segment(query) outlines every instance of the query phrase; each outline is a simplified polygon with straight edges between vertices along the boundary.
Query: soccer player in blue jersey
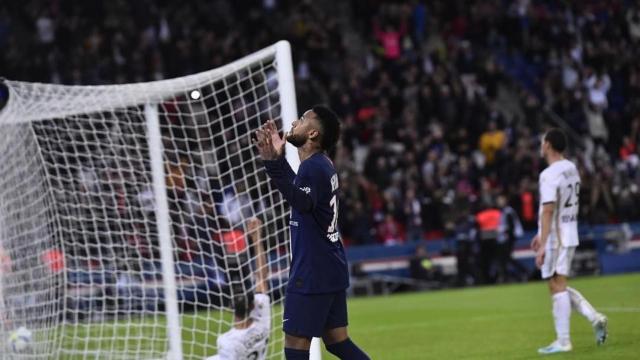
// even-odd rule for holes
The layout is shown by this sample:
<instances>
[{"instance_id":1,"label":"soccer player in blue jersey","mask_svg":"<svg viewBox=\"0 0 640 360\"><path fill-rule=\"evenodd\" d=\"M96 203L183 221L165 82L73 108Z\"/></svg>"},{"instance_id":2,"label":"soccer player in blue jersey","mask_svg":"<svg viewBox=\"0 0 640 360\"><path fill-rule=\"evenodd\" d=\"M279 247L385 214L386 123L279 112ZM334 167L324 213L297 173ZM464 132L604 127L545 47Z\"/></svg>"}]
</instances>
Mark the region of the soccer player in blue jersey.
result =
<instances>
[{"instance_id":1,"label":"soccer player in blue jersey","mask_svg":"<svg viewBox=\"0 0 640 360\"><path fill-rule=\"evenodd\" d=\"M347 331L347 317L346 290L349 284L348 269L344 249L337 226L339 180L333 164L327 154L334 148L339 138L340 124L336 114L325 106L315 106L295 121L283 140L279 135L274 122L270 120L256 132L256 146L274 186L280 191L292 209L290 224L292 247L292 260L286 293L283 326L285 334L285 356L287 360L309 359L311 337L322 337L327 350L339 358L352 360L369 359L367 355L350 340ZM285 139L297 148L301 163L297 176L284 157Z\"/></svg>"}]
</instances>

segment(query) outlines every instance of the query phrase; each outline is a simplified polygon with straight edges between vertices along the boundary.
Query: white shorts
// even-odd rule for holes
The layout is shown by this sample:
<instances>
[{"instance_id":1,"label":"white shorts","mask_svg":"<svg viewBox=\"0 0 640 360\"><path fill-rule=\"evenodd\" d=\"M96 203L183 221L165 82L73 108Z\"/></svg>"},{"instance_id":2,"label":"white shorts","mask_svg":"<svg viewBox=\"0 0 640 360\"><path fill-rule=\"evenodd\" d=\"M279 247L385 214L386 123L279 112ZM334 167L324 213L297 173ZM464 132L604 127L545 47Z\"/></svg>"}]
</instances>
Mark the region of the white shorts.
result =
<instances>
[{"instance_id":1,"label":"white shorts","mask_svg":"<svg viewBox=\"0 0 640 360\"><path fill-rule=\"evenodd\" d=\"M544 261L541 270L542 278L545 279L551 278L556 273L560 275L569 276L570 274L571 266L576 247L575 246L569 247L561 247L548 249L546 251Z\"/></svg>"}]
</instances>

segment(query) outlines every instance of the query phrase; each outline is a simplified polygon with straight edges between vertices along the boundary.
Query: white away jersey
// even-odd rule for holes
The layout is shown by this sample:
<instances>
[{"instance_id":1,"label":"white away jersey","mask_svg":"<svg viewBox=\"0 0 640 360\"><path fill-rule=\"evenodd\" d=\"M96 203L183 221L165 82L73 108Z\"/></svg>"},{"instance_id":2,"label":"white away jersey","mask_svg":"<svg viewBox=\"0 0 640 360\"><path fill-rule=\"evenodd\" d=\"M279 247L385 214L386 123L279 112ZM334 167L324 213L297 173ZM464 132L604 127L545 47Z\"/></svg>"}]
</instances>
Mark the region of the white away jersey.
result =
<instances>
[{"instance_id":1,"label":"white away jersey","mask_svg":"<svg viewBox=\"0 0 640 360\"><path fill-rule=\"evenodd\" d=\"M223 360L261 360L266 358L266 354L268 339L270 332L271 317L270 300L268 295L262 294L255 294L254 299L254 307L250 315L254 322L247 329L232 329L218 337L217 342L218 354L216 359Z\"/></svg>"},{"instance_id":2,"label":"white away jersey","mask_svg":"<svg viewBox=\"0 0 640 360\"><path fill-rule=\"evenodd\" d=\"M541 229L541 221L543 205L546 203L555 203L554 213L553 214L550 233L547 243L547 248L578 246L579 241L577 223L579 208L580 176L576 166L569 160L564 159L553 163L549 166L540 174L539 183L540 200L539 211L538 232L540 235Z\"/></svg>"}]
</instances>

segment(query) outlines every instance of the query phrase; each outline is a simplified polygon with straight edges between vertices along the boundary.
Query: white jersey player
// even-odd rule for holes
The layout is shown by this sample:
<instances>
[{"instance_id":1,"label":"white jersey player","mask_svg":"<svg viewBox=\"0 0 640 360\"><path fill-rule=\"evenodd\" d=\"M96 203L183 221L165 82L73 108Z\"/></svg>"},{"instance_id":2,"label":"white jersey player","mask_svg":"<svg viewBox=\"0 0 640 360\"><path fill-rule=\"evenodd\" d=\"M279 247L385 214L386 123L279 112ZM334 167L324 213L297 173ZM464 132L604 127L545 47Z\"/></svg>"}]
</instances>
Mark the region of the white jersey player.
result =
<instances>
[{"instance_id":1,"label":"white jersey player","mask_svg":"<svg viewBox=\"0 0 640 360\"><path fill-rule=\"evenodd\" d=\"M536 266L541 269L543 279L548 279L553 306L552 310L557 338L553 343L537 351L542 354L547 354L571 351L572 347L569 334L571 309L576 310L590 321L595 331L596 343L601 346L607 338L607 318L602 314L598 313L578 291L567 286L567 278L570 274L572 258L579 243L577 220L579 212L580 178L578 170L572 162L564 158L563 153L567 145L566 137L560 129L552 129L546 133L541 146L541 154L549 165L540 175L539 184L540 202L538 234L533 239L531 245L536 252Z\"/></svg>"},{"instance_id":2,"label":"white jersey player","mask_svg":"<svg viewBox=\"0 0 640 360\"><path fill-rule=\"evenodd\" d=\"M540 197L538 231L538 236L541 236L543 214L546 203L553 207L549 232L546 243L545 256L541 269L542 277L547 280L556 272L563 275L568 276L570 271L571 259L575 250L579 243L577 220L579 207L580 176L576 166L570 161L566 159L556 161L550 165L539 175L539 193Z\"/></svg>"},{"instance_id":3,"label":"white jersey player","mask_svg":"<svg viewBox=\"0 0 640 360\"><path fill-rule=\"evenodd\" d=\"M270 331L271 318L270 313L270 300L268 295L264 294L256 293L254 297L254 308L251 312L250 316L252 324L245 328L240 328L234 327L227 332L218 337L217 342L218 354L211 359L219 360L233 359L244 360L258 360L265 359L268 339Z\"/></svg>"},{"instance_id":4,"label":"white jersey player","mask_svg":"<svg viewBox=\"0 0 640 360\"><path fill-rule=\"evenodd\" d=\"M237 296L234 300L234 326L228 331L220 335L217 340L218 354L207 358L207 360L261 360L266 358L266 354L271 325L271 303L268 294L267 275L266 277L267 268L265 255L262 246L260 232L261 222L258 218L249 219L248 228L249 237L256 255L256 295Z\"/></svg>"}]
</instances>

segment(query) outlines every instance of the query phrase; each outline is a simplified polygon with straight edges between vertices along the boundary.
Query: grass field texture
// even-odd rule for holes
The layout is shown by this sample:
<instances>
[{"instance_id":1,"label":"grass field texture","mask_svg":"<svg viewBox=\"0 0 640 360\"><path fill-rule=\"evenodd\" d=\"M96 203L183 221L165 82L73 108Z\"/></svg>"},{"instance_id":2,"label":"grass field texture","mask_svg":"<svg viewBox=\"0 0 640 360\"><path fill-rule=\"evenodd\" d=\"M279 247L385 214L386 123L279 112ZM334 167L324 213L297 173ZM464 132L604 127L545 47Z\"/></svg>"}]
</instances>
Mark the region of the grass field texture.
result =
<instances>
[{"instance_id":1,"label":"grass field texture","mask_svg":"<svg viewBox=\"0 0 640 360\"><path fill-rule=\"evenodd\" d=\"M551 302L545 282L393 295L392 296L349 299L350 335L374 360L447 359L538 359L537 348L549 344L555 337L551 312ZM571 280L570 285L577 289L600 311L608 315L610 336L605 346L596 347L590 324L577 313L573 313L571 321L571 333L574 349L572 353L550 356L554 359L640 359L640 273L616 276L589 277ZM70 359L117 357L116 352L134 350L138 357L148 350L161 352L166 344L163 320L146 319L135 324L124 322L105 324L68 325L67 332L74 339L73 343L66 343L65 348L74 350L75 355L63 356ZM217 334L227 330L228 326L220 322L220 313L200 311L182 316L185 359L202 359L213 354ZM269 354L281 353L283 344L282 332L275 329L271 337ZM323 349L323 360L336 359ZM225 313L224 320L228 323L231 314ZM281 314L280 309L274 309L275 314Z\"/></svg>"},{"instance_id":2,"label":"grass field texture","mask_svg":"<svg viewBox=\"0 0 640 360\"><path fill-rule=\"evenodd\" d=\"M399 295L384 297L351 299L349 303L351 337L375 359L540 359L536 348L549 344L555 337L551 312L551 301L544 281L535 283ZM640 274L615 276L591 277L570 280L570 285L580 291L598 311L605 313L609 319L609 339L603 347L596 347L591 325L580 315L572 311L571 326L571 336L574 349L572 353L550 356L554 359L640 359ZM322 359L335 359L325 352Z\"/></svg>"}]
</instances>

